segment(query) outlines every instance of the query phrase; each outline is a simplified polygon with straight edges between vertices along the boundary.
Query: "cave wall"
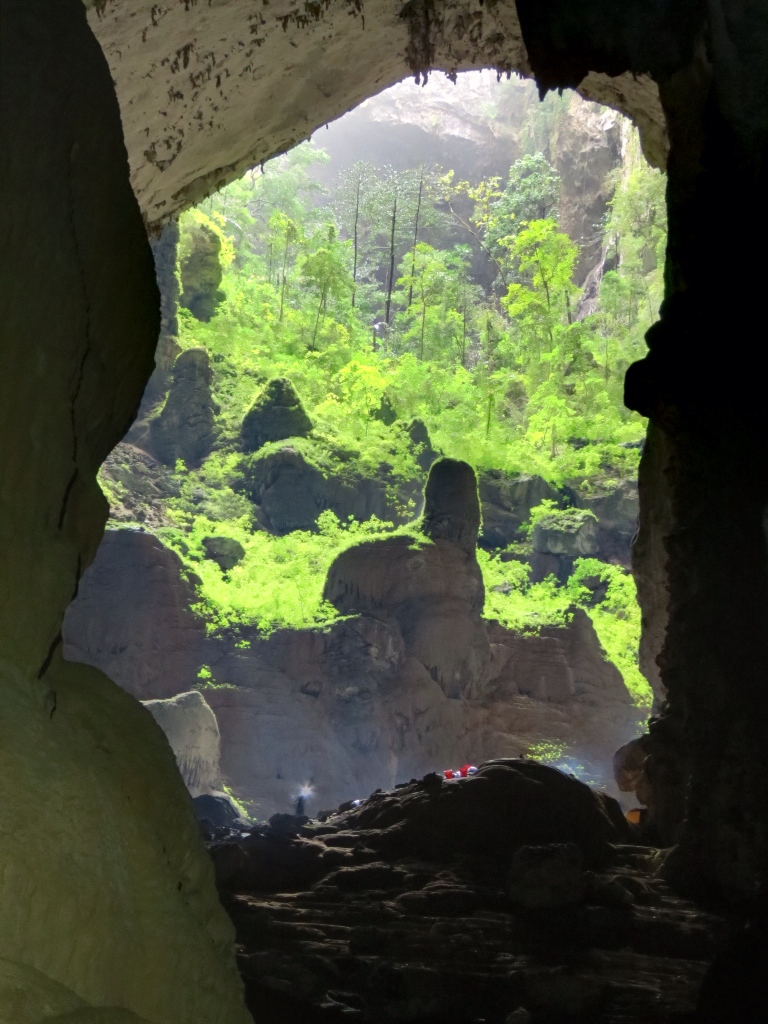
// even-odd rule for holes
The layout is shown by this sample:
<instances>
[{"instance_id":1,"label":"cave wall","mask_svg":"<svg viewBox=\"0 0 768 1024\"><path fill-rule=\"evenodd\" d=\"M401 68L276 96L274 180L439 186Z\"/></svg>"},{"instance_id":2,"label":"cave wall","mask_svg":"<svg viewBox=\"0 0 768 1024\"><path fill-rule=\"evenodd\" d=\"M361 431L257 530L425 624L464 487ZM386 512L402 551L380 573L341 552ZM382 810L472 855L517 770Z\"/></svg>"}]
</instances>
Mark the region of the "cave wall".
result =
<instances>
[{"instance_id":1,"label":"cave wall","mask_svg":"<svg viewBox=\"0 0 768 1024\"><path fill-rule=\"evenodd\" d=\"M664 300L659 321L648 333L649 354L626 375L626 404L650 417L656 440L644 454L640 485L641 519L663 543L643 544L638 564L648 579L654 575L667 592L667 624L657 662L667 701L651 731L650 774L667 797L663 780L677 760L675 812L665 821L660 840L680 843L669 869L688 886L715 887L727 895L750 895L767 880L768 852L765 800L768 770L763 754L768 695L763 681L768 651L768 551L765 527L768 485L764 456L768 435L764 396L766 353L759 336L762 261L721 259L722 251L749 252L753 238L762 237L768 215L763 203L756 204L754 217L740 218L734 204L737 195L764 196L768 175L768 8L758 2L662 3L642 13L639 3L626 10L600 0L552 0L548 3L516 2L532 68L543 87L575 85L587 71L650 73L659 85L670 141L667 193L669 228ZM663 446L661 475L653 466Z\"/></svg>"},{"instance_id":2,"label":"cave wall","mask_svg":"<svg viewBox=\"0 0 768 1024\"><path fill-rule=\"evenodd\" d=\"M416 72L439 67L448 72L488 67L531 74L515 5L508 0L493 3L480 0L410 0L404 4L382 0L327 0L317 3L277 0L258 6L244 0L157 2L150 0L90 0L90 23L106 54L116 84L131 167L132 182L147 221L154 224L167 219L268 158L283 151L370 96ZM580 85L582 95L622 110L638 123L646 154L659 166L666 158L666 136L657 85L647 76L592 74L586 75Z\"/></svg>"},{"instance_id":3,"label":"cave wall","mask_svg":"<svg viewBox=\"0 0 768 1024\"><path fill-rule=\"evenodd\" d=\"M765 375L759 264L718 258L717 245L742 254L763 234L768 163L768 10L760 0L614 3L609 0L518 0L516 5L475 0L307 4L279 0L262 10L240 0L216 3L102 0L87 7L115 80L134 189L147 224L155 225L410 71L488 66L534 74L542 88L576 85L583 95L614 105L639 121L647 154L662 163L669 132L669 237L667 295L660 323L649 335L650 354L629 374L626 398L666 436L671 519L665 541L669 623L659 662L668 697L667 720L681 722L690 769L679 859L687 874L745 895L765 878L768 862L765 757L768 573ZM2 130L2 216L12 258L3 263L2 519L3 587L0 634L5 692L2 725L4 829L0 950L7 993L49 985L55 1011L110 1005L153 1021L244 1021L224 922L169 749L148 717L94 670L61 663L57 640L63 612L98 542L106 511L95 481L96 468L127 427L149 373L158 324L150 255L130 189L110 75L87 32L78 0L2 0ZM750 202L750 215L733 222L733 201ZM53 822L56 842L32 822ZM654 491L641 487L641 507L654 503Z\"/></svg>"},{"instance_id":4,"label":"cave wall","mask_svg":"<svg viewBox=\"0 0 768 1024\"><path fill-rule=\"evenodd\" d=\"M129 180L119 112L106 63L77 0L3 0L0 62L2 109L0 232L6 243L0 287L3 297L0 424L2 470L0 656L3 698L0 720L0 1018L16 1024L31 1024L71 1010L74 1020L174 1023L247 1021L232 953L233 932L216 898L210 865L198 837L191 807L166 740L148 713L97 670L63 662L60 647L61 618L101 537L108 507L95 481L98 466L129 424L148 376L159 325L158 297L149 245Z\"/></svg>"}]
</instances>

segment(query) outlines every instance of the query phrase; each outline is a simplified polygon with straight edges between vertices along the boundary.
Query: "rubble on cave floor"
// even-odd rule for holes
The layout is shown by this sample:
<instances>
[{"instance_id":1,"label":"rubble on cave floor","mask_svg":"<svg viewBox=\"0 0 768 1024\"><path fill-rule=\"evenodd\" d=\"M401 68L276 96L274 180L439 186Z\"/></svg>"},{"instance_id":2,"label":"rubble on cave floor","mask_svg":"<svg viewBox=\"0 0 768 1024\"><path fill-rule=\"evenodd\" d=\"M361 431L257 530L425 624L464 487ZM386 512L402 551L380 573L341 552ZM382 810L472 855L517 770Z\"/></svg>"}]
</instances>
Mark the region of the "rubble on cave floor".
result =
<instances>
[{"instance_id":1,"label":"rubble on cave floor","mask_svg":"<svg viewBox=\"0 0 768 1024\"><path fill-rule=\"evenodd\" d=\"M245 832L231 832L210 844L222 900L236 925L240 969L255 1019L290 1024L357 1021L364 1024L679 1024L692 1018L700 982L724 929L719 919L674 896L655 871L660 853L641 844L614 801L570 776L534 762L508 759L485 763L474 776L449 781L435 774L313 820L280 815Z\"/></svg>"}]
</instances>

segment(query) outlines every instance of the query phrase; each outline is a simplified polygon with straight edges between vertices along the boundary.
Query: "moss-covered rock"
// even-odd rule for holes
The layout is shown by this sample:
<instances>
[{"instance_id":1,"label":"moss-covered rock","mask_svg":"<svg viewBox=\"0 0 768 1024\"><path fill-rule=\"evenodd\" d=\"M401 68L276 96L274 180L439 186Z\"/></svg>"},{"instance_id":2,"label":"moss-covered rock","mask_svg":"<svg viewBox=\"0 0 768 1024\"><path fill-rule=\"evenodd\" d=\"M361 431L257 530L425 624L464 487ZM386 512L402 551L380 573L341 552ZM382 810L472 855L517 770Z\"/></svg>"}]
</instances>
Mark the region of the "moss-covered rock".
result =
<instances>
[{"instance_id":1,"label":"moss-covered rock","mask_svg":"<svg viewBox=\"0 0 768 1024\"><path fill-rule=\"evenodd\" d=\"M533 542L534 550L540 553L573 557L594 556L598 550L598 523L594 513L587 509L569 508L567 509L554 509L537 521L533 531Z\"/></svg>"},{"instance_id":2,"label":"moss-covered rock","mask_svg":"<svg viewBox=\"0 0 768 1024\"><path fill-rule=\"evenodd\" d=\"M242 544L234 538L222 536L210 536L204 538L202 542L207 558L217 563L222 570L227 572L240 562L245 557L245 550Z\"/></svg>"},{"instance_id":3,"label":"moss-covered rock","mask_svg":"<svg viewBox=\"0 0 768 1024\"><path fill-rule=\"evenodd\" d=\"M399 525L410 520L418 508L420 493L419 481L395 476L382 466L374 476L356 470L354 461L341 462L341 453L300 442L295 444L271 445L262 451L248 455L241 462L244 492L257 508L257 517L270 532L282 535L298 530L316 530L317 518L324 510L331 510L343 521L353 518L362 522L374 516L381 520Z\"/></svg>"},{"instance_id":4,"label":"moss-covered rock","mask_svg":"<svg viewBox=\"0 0 768 1024\"><path fill-rule=\"evenodd\" d=\"M283 440L293 437L306 437L312 429L312 423L304 408L300 398L291 381L286 378L275 378L269 382L246 414L241 427L241 438L243 450L247 452L257 451L266 443Z\"/></svg>"},{"instance_id":5,"label":"moss-covered rock","mask_svg":"<svg viewBox=\"0 0 768 1024\"><path fill-rule=\"evenodd\" d=\"M221 257L222 241L220 233L210 224L200 218L192 223L186 224L180 262L180 272L182 288L180 303L202 322L209 322L226 295L220 288L223 272Z\"/></svg>"},{"instance_id":6,"label":"moss-covered rock","mask_svg":"<svg viewBox=\"0 0 768 1024\"><path fill-rule=\"evenodd\" d=\"M189 467L197 467L211 451L214 439L214 427L215 409L211 391L212 374L209 356L206 350L201 348L193 348L183 351L174 364L172 385L165 404L157 418L152 421L150 428L150 437L153 451L164 464L172 466L181 458Z\"/></svg>"}]
</instances>

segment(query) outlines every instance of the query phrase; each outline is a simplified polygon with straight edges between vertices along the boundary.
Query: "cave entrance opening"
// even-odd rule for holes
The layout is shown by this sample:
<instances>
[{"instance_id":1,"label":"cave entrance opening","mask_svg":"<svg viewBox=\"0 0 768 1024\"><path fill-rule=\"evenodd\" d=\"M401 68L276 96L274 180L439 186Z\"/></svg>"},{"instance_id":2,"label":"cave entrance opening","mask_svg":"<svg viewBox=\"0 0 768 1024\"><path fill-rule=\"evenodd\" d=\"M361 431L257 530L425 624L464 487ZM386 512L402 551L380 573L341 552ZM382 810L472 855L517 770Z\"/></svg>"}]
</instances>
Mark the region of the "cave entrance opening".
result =
<instances>
[{"instance_id":1,"label":"cave entrance opening","mask_svg":"<svg viewBox=\"0 0 768 1024\"><path fill-rule=\"evenodd\" d=\"M619 114L568 91L540 100L533 82L470 71L452 80L434 74L426 89L409 80L381 93L286 154L211 195L152 241L163 310L157 364L137 421L101 469L112 522L65 623L65 654L96 665L150 706L170 737L192 794L202 800L228 783L255 815L296 809L315 811L422 774L501 756L533 756L614 791L610 755L643 729L651 691L637 664L639 613L628 565L637 512L636 470L645 423L621 404L622 379L658 309L665 230L662 176L645 163L635 128ZM420 551L424 487L430 467L442 455L472 465L483 517L467 550Z\"/></svg>"},{"instance_id":2,"label":"cave entrance opening","mask_svg":"<svg viewBox=\"0 0 768 1024\"><path fill-rule=\"evenodd\" d=\"M495 66L532 69L543 88L577 84L583 95L608 96L655 131L655 153L670 139L666 300L649 352L627 374L628 403L652 419L640 486L648 581L662 596L663 671L670 702L651 732L654 785L663 800L663 837L679 846L666 871L732 898L754 896L766 880L765 756L768 565L765 558L766 442L761 261L717 259L718 227L728 225L731 252L749 252L761 236L765 204L733 218L734 197L762 196L766 182L765 5L597 5L593 3L475 4L474 0L407 4L327 5L305 20L292 1L274 4L251 33L241 4L86 3L98 50L79 0L4 2L2 126L13 145L2 165L10 237L19 241L9 262L3 327L5 459L3 640L5 791L2 860L11 898L3 901L2 955L13 993L46 992L30 1012L34 1018L120 1006L142 1019L243 1018L227 934L169 750L135 703L97 671L62 661L59 634L64 609L94 554L107 514L95 483L97 468L127 426L148 375L157 334L156 295L141 211L150 226L201 200L211 187L275 152L408 69ZM142 785L140 800L126 794L134 779ZM744 329L734 333L734 295ZM724 339L733 340L733 358L723 358ZM256 130L242 146L245 125Z\"/></svg>"}]
</instances>

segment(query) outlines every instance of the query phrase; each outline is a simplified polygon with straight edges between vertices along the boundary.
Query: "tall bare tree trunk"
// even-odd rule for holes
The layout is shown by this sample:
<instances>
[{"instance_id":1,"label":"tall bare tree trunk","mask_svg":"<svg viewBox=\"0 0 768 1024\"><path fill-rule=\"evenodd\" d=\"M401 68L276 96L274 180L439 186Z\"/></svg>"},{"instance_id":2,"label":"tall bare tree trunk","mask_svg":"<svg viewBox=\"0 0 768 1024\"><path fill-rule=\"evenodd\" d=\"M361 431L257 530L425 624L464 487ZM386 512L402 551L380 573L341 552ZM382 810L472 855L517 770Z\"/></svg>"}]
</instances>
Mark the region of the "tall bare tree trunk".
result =
<instances>
[{"instance_id":1,"label":"tall bare tree trunk","mask_svg":"<svg viewBox=\"0 0 768 1024\"><path fill-rule=\"evenodd\" d=\"M385 320L388 326L390 323L391 305L391 301L394 282L395 260L395 239L397 208L397 196L395 195L393 203L393 208L391 220L390 247L390 255L386 302L385 315Z\"/></svg>"},{"instance_id":2,"label":"tall bare tree trunk","mask_svg":"<svg viewBox=\"0 0 768 1024\"><path fill-rule=\"evenodd\" d=\"M415 247L417 243L419 222L424 179L423 170L420 172L419 187L415 217L414 230L413 249L409 292L407 308L412 304L415 267Z\"/></svg>"}]
</instances>

